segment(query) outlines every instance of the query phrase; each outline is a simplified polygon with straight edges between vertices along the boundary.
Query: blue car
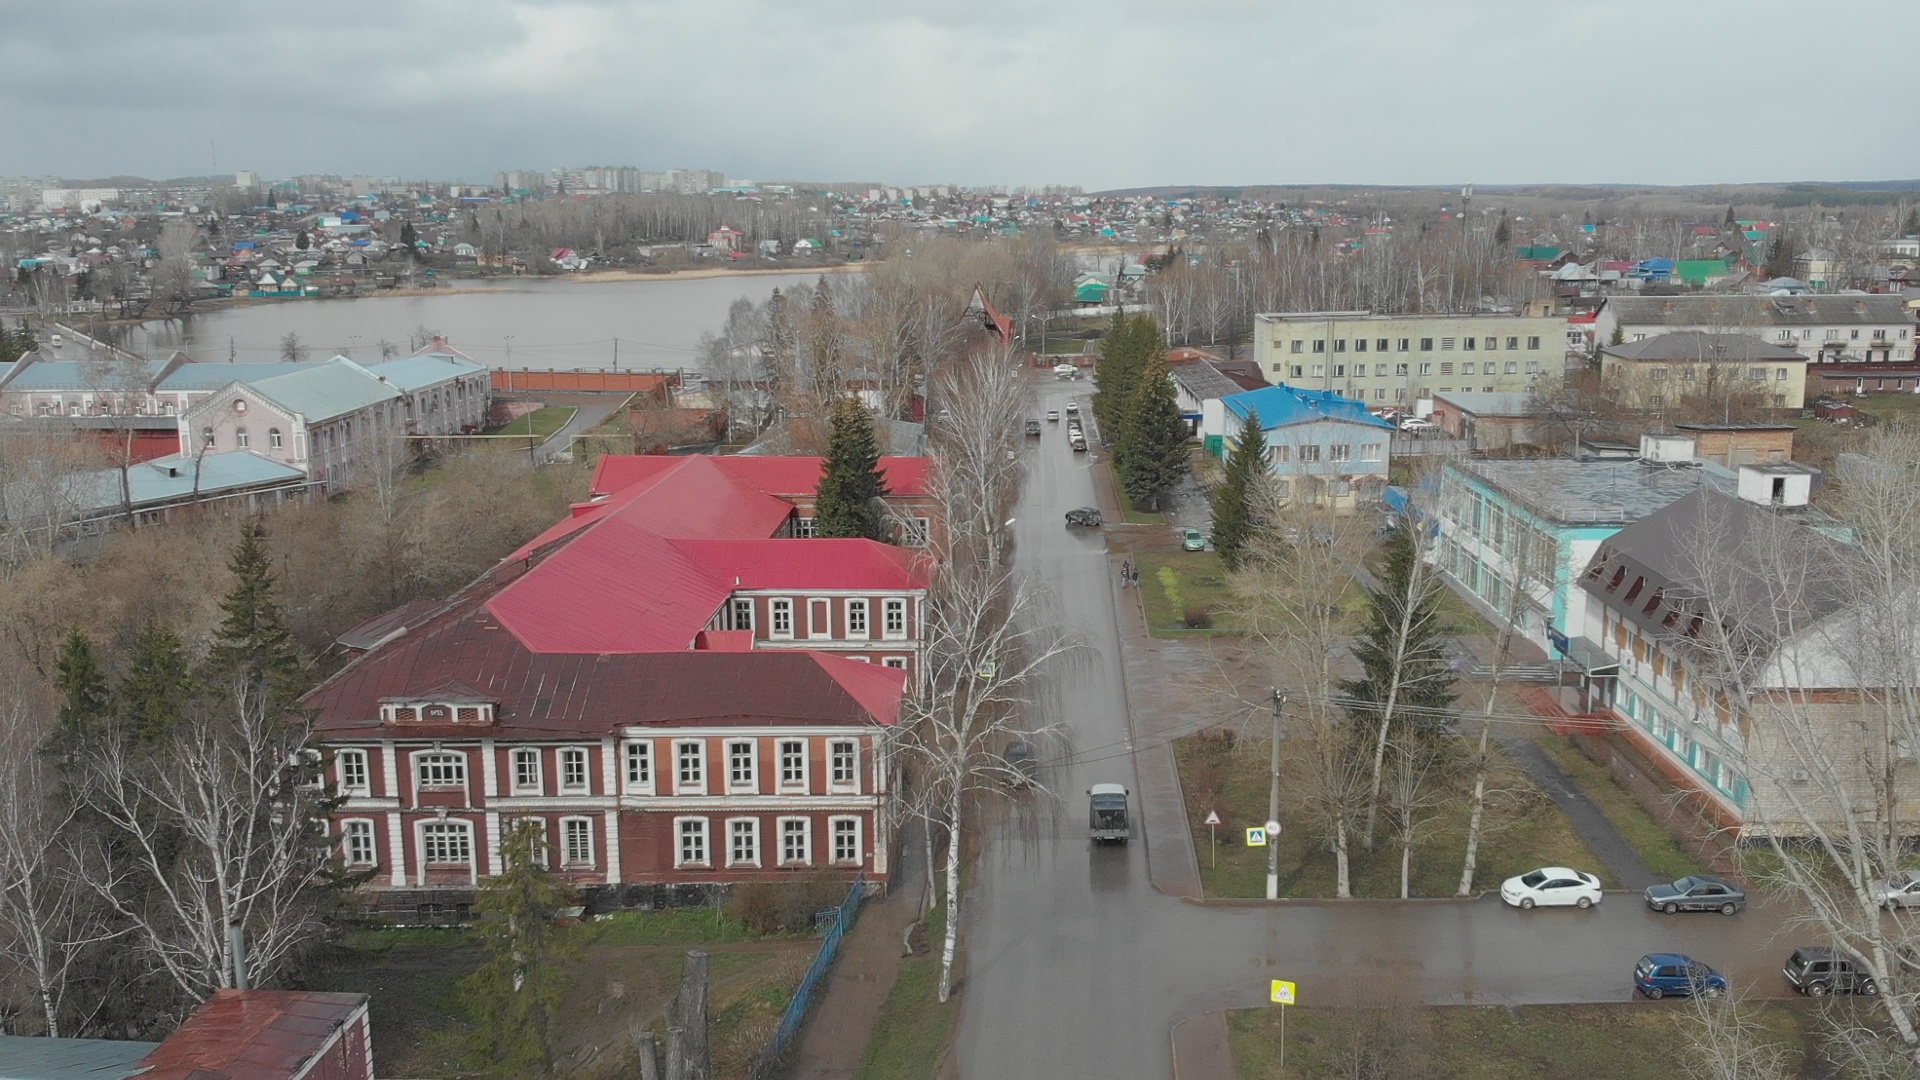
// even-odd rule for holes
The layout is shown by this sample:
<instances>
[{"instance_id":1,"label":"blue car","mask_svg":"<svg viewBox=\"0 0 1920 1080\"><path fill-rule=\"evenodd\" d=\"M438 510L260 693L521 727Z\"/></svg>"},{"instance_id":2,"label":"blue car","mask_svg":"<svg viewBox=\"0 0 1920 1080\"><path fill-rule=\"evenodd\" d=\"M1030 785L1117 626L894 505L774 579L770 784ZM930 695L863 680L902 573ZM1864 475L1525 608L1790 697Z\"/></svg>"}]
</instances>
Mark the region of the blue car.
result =
<instances>
[{"instance_id":1,"label":"blue car","mask_svg":"<svg viewBox=\"0 0 1920 1080\"><path fill-rule=\"evenodd\" d=\"M1650 999L1659 999L1665 996L1687 996L1697 993L1707 997L1719 997L1727 991L1728 984L1725 978L1708 966L1682 954L1656 953L1644 956L1633 971L1635 988Z\"/></svg>"}]
</instances>

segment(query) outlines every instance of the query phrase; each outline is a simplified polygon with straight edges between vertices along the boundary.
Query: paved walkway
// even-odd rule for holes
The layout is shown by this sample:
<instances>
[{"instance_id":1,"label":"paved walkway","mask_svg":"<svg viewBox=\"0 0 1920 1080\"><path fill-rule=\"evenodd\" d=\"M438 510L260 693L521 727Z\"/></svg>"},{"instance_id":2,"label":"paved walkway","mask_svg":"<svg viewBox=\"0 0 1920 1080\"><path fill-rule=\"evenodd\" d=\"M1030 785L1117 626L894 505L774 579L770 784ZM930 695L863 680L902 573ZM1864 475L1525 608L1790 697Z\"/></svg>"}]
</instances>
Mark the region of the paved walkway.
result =
<instances>
[{"instance_id":1,"label":"paved walkway","mask_svg":"<svg viewBox=\"0 0 1920 1080\"><path fill-rule=\"evenodd\" d=\"M802 1027L783 1074L786 1080L848 1080L859 1071L885 1002L901 971L906 929L916 920L924 882L924 856L916 826L902 830L900 861L886 895L864 903L852 930L847 936L818 1001Z\"/></svg>"}]
</instances>

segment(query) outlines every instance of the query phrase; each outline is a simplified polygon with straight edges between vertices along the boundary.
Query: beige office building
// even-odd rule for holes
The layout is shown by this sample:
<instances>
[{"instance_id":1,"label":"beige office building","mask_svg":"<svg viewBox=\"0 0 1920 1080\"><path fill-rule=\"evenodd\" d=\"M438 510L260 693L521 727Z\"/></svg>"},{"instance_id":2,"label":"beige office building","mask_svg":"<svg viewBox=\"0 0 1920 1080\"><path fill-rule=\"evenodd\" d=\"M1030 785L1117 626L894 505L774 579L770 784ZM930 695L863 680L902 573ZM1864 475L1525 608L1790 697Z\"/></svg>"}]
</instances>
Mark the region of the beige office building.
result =
<instances>
[{"instance_id":1,"label":"beige office building","mask_svg":"<svg viewBox=\"0 0 1920 1080\"><path fill-rule=\"evenodd\" d=\"M1557 378L1565 363L1566 318L1504 315L1383 315L1365 311L1332 312L1262 313L1255 316L1255 357L1263 373L1277 383L1331 391L1365 401L1370 408L1395 405L1410 408L1417 399L1450 392L1504 393L1529 391L1543 373Z\"/></svg>"}]
</instances>

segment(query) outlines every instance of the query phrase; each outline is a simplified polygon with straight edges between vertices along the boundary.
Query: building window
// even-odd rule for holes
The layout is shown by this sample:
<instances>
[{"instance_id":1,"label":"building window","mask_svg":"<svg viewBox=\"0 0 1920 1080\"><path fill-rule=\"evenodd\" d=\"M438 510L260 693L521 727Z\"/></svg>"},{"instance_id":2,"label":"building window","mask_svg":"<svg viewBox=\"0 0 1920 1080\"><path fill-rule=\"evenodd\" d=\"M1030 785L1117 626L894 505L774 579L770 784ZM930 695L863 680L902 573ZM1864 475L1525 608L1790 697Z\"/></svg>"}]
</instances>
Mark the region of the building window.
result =
<instances>
[{"instance_id":1,"label":"building window","mask_svg":"<svg viewBox=\"0 0 1920 1080\"><path fill-rule=\"evenodd\" d=\"M1466 375L1471 375L1475 373L1475 362L1466 362L1461 365L1461 374ZM1491 369L1493 365L1489 363L1487 368Z\"/></svg>"},{"instance_id":2,"label":"building window","mask_svg":"<svg viewBox=\"0 0 1920 1080\"><path fill-rule=\"evenodd\" d=\"M426 753L418 756L416 760L418 783L419 787L464 787L466 778L466 760L464 755L452 753Z\"/></svg>"},{"instance_id":3,"label":"building window","mask_svg":"<svg viewBox=\"0 0 1920 1080\"><path fill-rule=\"evenodd\" d=\"M729 866L759 866L759 820L751 818L742 818L729 820Z\"/></svg>"},{"instance_id":4,"label":"building window","mask_svg":"<svg viewBox=\"0 0 1920 1080\"><path fill-rule=\"evenodd\" d=\"M205 427L203 430L203 446L210 449L215 447L215 433L213 427Z\"/></svg>"},{"instance_id":5,"label":"building window","mask_svg":"<svg viewBox=\"0 0 1920 1080\"><path fill-rule=\"evenodd\" d=\"M1484 339L1484 348L1491 351L1499 349L1499 339L1493 336L1489 336Z\"/></svg>"},{"instance_id":6,"label":"building window","mask_svg":"<svg viewBox=\"0 0 1920 1080\"><path fill-rule=\"evenodd\" d=\"M851 787L857 784L858 776L858 763L857 743L852 740L834 740L829 742L830 780L831 784L837 787Z\"/></svg>"},{"instance_id":7,"label":"building window","mask_svg":"<svg viewBox=\"0 0 1920 1080\"><path fill-rule=\"evenodd\" d=\"M651 794L653 786L653 767L650 741L633 741L625 744L624 753L626 787L631 793Z\"/></svg>"},{"instance_id":8,"label":"building window","mask_svg":"<svg viewBox=\"0 0 1920 1080\"><path fill-rule=\"evenodd\" d=\"M1767 374L1765 368L1756 367L1748 369L1748 376L1750 381L1765 381Z\"/></svg>"},{"instance_id":9,"label":"building window","mask_svg":"<svg viewBox=\"0 0 1920 1080\"><path fill-rule=\"evenodd\" d=\"M1329 444L1328 449L1328 460L1332 462L1346 462L1351 460L1351 444Z\"/></svg>"},{"instance_id":10,"label":"building window","mask_svg":"<svg viewBox=\"0 0 1920 1080\"><path fill-rule=\"evenodd\" d=\"M561 789L563 793L585 793L589 792L588 753L584 748L564 748L560 751Z\"/></svg>"},{"instance_id":11,"label":"building window","mask_svg":"<svg viewBox=\"0 0 1920 1080\"><path fill-rule=\"evenodd\" d=\"M1312 377L1316 378L1320 378L1324 377L1325 371L1325 365L1320 364L1312 365Z\"/></svg>"},{"instance_id":12,"label":"building window","mask_svg":"<svg viewBox=\"0 0 1920 1080\"><path fill-rule=\"evenodd\" d=\"M373 822L366 820L349 820L342 823L343 857L346 864L352 866L371 866L376 860Z\"/></svg>"},{"instance_id":13,"label":"building window","mask_svg":"<svg viewBox=\"0 0 1920 1080\"><path fill-rule=\"evenodd\" d=\"M1534 361L1530 360L1525 362L1525 371L1529 374L1537 374L1540 369L1539 361Z\"/></svg>"},{"instance_id":14,"label":"building window","mask_svg":"<svg viewBox=\"0 0 1920 1080\"><path fill-rule=\"evenodd\" d=\"M1290 377L1296 379L1304 378L1304 368L1300 365L1291 365L1289 369Z\"/></svg>"},{"instance_id":15,"label":"building window","mask_svg":"<svg viewBox=\"0 0 1920 1080\"><path fill-rule=\"evenodd\" d=\"M1376 377L1385 377L1388 372L1388 365L1381 363L1375 365L1374 373Z\"/></svg>"},{"instance_id":16,"label":"building window","mask_svg":"<svg viewBox=\"0 0 1920 1080\"><path fill-rule=\"evenodd\" d=\"M1785 367L1776 368L1775 377L1776 381L1787 381L1789 378L1789 369Z\"/></svg>"},{"instance_id":17,"label":"building window","mask_svg":"<svg viewBox=\"0 0 1920 1080\"><path fill-rule=\"evenodd\" d=\"M905 670L907 667L907 658L898 656L883 657L882 664L883 667L891 669Z\"/></svg>"},{"instance_id":18,"label":"building window","mask_svg":"<svg viewBox=\"0 0 1920 1080\"><path fill-rule=\"evenodd\" d=\"M1513 361L1505 361L1504 374L1514 374L1518 373L1517 362ZM1490 369L1492 365L1486 365ZM1489 370L1489 374L1492 372Z\"/></svg>"},{"instance_id":19,"label":"building window","mask_svg":"<svg viewBox=\"0 0 1920 1080\"><path fill-rule=\"evenodd\" d=\"M863 639L869 637L868 615L869 611L869 600L862 598L854 598L846 600L846 637Z\"/></svg>"},{"instance_id":20,"label":"building window","mask_svg":"<svg viewBox=\"0 0 1920 1080\"><path fill-rule=\"evenodd\" d=\"M1410 351L1410 339L1406 338L1397 339L1397 351Z\"/></svg>"},{"instance_id":21,"label":"building window","mask_svg":"<svg viewBox=\"0 0 1920 1080\"><path fill-rule=\"evenodd\" d=\"M769 601L770 619L770 634L773 639L793 639L793 600L785 598L776 598Z\"/></svg>"},{"instance_id":22,"label":"building window","mask_svg":"<svg viewBox=\"0 0 1920 1080\"><path fill-rule=\"evenodd\" d=\"M883 601L883 637L887 639L904 639L907 635L907 601L903 598L890 598Z\"/></svg>"},{"instance_id":23,"label":"building window","mask_svg":"<svg viewBox=\"0 0 1920 1080\"><path fill-rule=\"evenodd\" d=\"M1517 336L1509 336L1506 340L1506 348L1509 350L1514 350L1518 348L1519 340ZM1537 339L1531 339L1537 341Z\"/></svg>"},{"instance_id":24,"label":"building window","mask_svg":"<svg viewBox=\"0 0 1920 1080\"><path fill-rule=\"evenodd\" d=\"M799 538L816 538L818 534L816 518L810 517L801 517L796 520L794 535Z\"/></svg>"},{"instance_id":25,"label":"building window","mask_svg":"<svg viewBox=\"0 0 1920 1080\"><path fill-rule=\"evenodd\" d=\"M1666 380L1668 373L1667 369L1662 367L1649 368L1649 377L1654 380Z\"/></svg>"},{"instance_id":26,"label":"building window","mask_svg":"<svg viewBox=\"0 0 1920 1080\"><path fill-rule=\"evenodd\" d=\"M1655 394L1647 396L1647 403L1649 408L1658 409L1664 407L1664 399L1663 395Z\"/></svg>"},{"instance_id":27,"label":"building window","mask_svg":"<svg viewBox=\"0 0 1920 1080\"><path fill-rule=\"evenodd\" d=\"M809 628L808 638L813 639L827 639L831 637L830 601L822 598L810 598L808 602Z\"/></svg>"},{"instance_id":28,"label":"building window","mask_svg":"<svg viewBox=\"0 0 1920 1080\"><path fill-rule=\"evenodd\" d=\"M1376 341L1375 351L1380 352L1385 352L1389 350L1389 339L1381 338Z\"/></svg>"},{"instance_id":29,"label":"building window","mask_svg":"<svg viewBox=\"0 0 1920 1080\"><path fill-rule=\"evenodd\" d=\"M370 779L367 754L364 750L349 749L337 751L336 756L341 793L352 795L370 795Z\"/></svg>"},{"instance_id":30,"label":"building window","mask_svg":"<svg viewBox=\"0 0 1920 1080\"><path fill-rule=\"evenodd\" d=\"M678 856L678 866L703 866L708 864L708 821L704 818L677 818L679 843Z\"/></svg>"},{"instance_id":31,"label":"building window","mask_svg":"<svg viewBox=\"0 0 1920 1080\"><path fill-rule=\"evenodd\" d=\"M1346 364L1337 364L1333 366L1333 377L1338 378L1345 378L1347 371ZM1364 375L1364 369L1363 365L1359 374Z\"/></svg>"},{"instance_id":32,"label":"building window","mask_svg":"<svg viewBox=\"0 0 1920 1080\"><path fill-rule=\"evenodd\" d=\"M1361 461L1381 461L1381 443L1369 443L1361 445Z\"/></svg>"},{"instance_id":33,"label":"building window","mask_svg":"<svg viewBox=\"0 0 1920 1080\"><path fill-rule=\"evenodd\" d=\"M1290 462L1291 448L1283 443L1269 447L1269 462L1282 464Z\"/></svg>"},{"instance_id":34,"label":"building window","mask_svg":"<svg viewBox=\"0 0 1920 1080\"><path fill-rule=\"evenodd\" d=\"M756 743L752 740L735 740L728 743L728 778L730 790L751 791L756 788Z\"/></svg>"},{"instance_id":35,"label":"building window","mask_svg":"<svg viewBox=\"0 0 1920 1080\"><path fill-rule=\"evenodd\" d=\"M1538 350L1540 347L1540 338L1537 336L1529 336L1527 339L1527 348L1530 350Z\"/></svg>"},{"instance_id":36,"label":"building window","mask_svg":"<svg viewBox=\"0 0 1920 1080\"><path fill-rule=\"evenodd\" d=\"M236 444L238 448L245 449L250 447L250 435L247 429L243 427L237 428L235 432Z\"/></svg>"},{"instance_id":37,"label":"building window","mask_svg":"<svg viewBox=\"0 0 1920 1080\"><path fill-rule=\"evenodd\" d=\"M1406 363L1396 363L1394 366L1394 375L1402 377L1409 375L1409 365Z\"/></svg>"},{"instance_id":38,"label":"building window","mask_svg":"<svg viewBox=\"0 0 1920 1080\"><path fill-rule=\"evenodd\" d=\"M1357 338L1354 342L1354 348L1356 352L1364 352L1368 351L1368 339L1362 338Z\"/></svg>"},{"instance_id":39,"label":"building window","mask_svg":"<svg viewBox=\"0 0 1920 1080\"><path fill-rule=\"evenodd\" d=\"M1317 463L1320 459L1320 446L1316 444L1303 444L1298 447L1298 460L1302 463Z\"/></svg>"},{"instance_id":40,"label":"building window","mask_svg":"<svg viewBox=\"0 0 1920 1080\"><path fill-rule=\"evenodd\" d=\"M466 823L446 822L430 822L421 825L421 839L422 859L425 864L468 864L471 859L470 831Z\"/></svg>"},{"instance_id":41,"label":"building window","mask_svg":"<svg viewBox=\"0 0 1920 1080\"><path fill-rule=\"evenodd\" d=\"M1313 343L1312 351L1317 354L1326 352L1326 343L1324 339L1315 339Z\"/></svg>"},{"instance_id":42,"label":"building window","mask_svg":"<svg viewBox=\"0 0 1920 1080\"><path fill-rule=\"evenodd\" d=\"M514 794L542 794L541 753L538 749L528 748L519 748L512 752L512 786Z\"/></svg>"},{"instance_id":43,"label":"building window","mask_svg":"<svg viewBox=\"0 0 1920 1080\"><path fill-rule=\"evenodd\" d=\"M1433 372L1433 362L1421 362L1419 366L1419 374L1422 376L1430 376Z\"/></svg>"},{"instance_id":44,"label":"building window","mask_svg":"<svg viewBox=\"0 0 1920 1080\"><path fill-rule=\"evenodd\" d=\"M282 432L277 428L270 428L268 434L270 449L282 449L284 445Z\"/></svg>"},{"instance_id":45,"label":"building window","mask_svg":"<svg viewBox=\"0 0 1920 1080\"><path fill-rule=\"evenodd\" d=\"M901 545L910 548L922 548L930 545L930 519L923 516L906 517L902 522Z\"/></svg>"},{"instance_id":46,"label":"building window","mask_svg":"<svg viewBox=\"0 0 1920 1080\"><path fill-rule=\"evenodd\" d=\"M805 740L780 740L779 745L780 785L783 790L805 789L807 785L807 765L806 744Z\"/></svg>"},{"instance_id":47,"label":"building window","mask_svg":"<svg viewBox=\"0 0 1920 1080\"><path fill-rule=\"evenodd\" d=\"M704 771L704 755L705 745L703 741L693 740L676 743L677 777L677 790L683 792L704 793L705 786Z\"/></svg>"},{"instance_id":48,"label":"building window","mask_svg":"<svg viewBox=\"0 0 1920 1080\"><path fill-rule=\"evenodd\" d=\"M1300 340L1294 340L1290 342L1290 353L1298 354L1303 352L1304 343Z\"/></svg>"},{"instance_id":49,"label":"building window","mask_svg":"<svg viewBox=\"0 0 1920 1080\"><path fill-rule=\"evenodd\" d=\"M581 817L561 818L561 834L563 866L570 868L591 868L595 865L592 825L592 819Z\"/></svg>"},{"instance_id":50,"label":"building window","mask_svg":"<svg viewBox=\"0 0 1920 1080\"><path fill-rule=\"evenodd\" d=\"M856 865L862 861L860 819L852 817L838 817L830 819L832 837L832 862L837 865Z\"/></svg>"},{"instance_id":51,"label":"building window","mask_svg":"<svg viewBox=\"0 0 1920 1080\"><path fill-rule=\"evenodd\" d=\"M1347 343L1346 339L1333 339L1333 352L1338 353L1343 353L1347 351Z\"/></svg>"},{"instance_id":52,"label":"building window","mask_svg":"<svg viewBox=\"0 0 1920 1080\"><path fill-rule=\"evenodd\" d=\"M743 597L734 599L730 606L729 629L736 630L752 631L754 627L754 601L750 598Z\"/></svg>"},{"instance_id":53,"label":"building window","mask_svg":"<svg viewBox=\"0 0 1920 1080\"><path fill-rule=\"evenodd\" d=\"M780 865L808 865L811 861L810 840L811 820L806 818L780 818L781 844Z\"/></svg>"},{"instance_id":54,"label":"building window","mask_svg":"<svg viewBox=\"0 0 1920 1080\"><path fill-rule=\"evenodd\" d=\"M1472 351L1475 349L1476 339L1470 336L1462 339L1462 348L1467 351Z\"/></svg>"}]
</instances>

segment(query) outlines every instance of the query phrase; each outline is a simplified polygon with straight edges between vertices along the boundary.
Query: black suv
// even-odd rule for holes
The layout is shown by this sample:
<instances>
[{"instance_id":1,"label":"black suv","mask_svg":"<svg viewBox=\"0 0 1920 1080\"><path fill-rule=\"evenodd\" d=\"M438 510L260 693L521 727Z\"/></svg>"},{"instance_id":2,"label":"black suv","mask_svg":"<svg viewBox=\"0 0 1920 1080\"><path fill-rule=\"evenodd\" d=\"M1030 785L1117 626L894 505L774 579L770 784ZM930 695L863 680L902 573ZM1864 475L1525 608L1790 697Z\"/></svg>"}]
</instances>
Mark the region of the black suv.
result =
<instances>
[{"instance_id":1,"label":"black suv","mask_svg":"<svg viewBox=\"0 0 1920 1080\"><path fill-rule=\"evenodd\" d=\"M1821 997L1834 993L1877 995L1878 989L1871 976L1859 968L1858 962L1830 947L1802 947L1792 953L1783 969L1786 980L1798 992L1808 996Z\"/></svg>"},{"instance_id":2,"label":"black suv","mask_svg":"<svg viewBox=\"0 0 1920 1080\"><path fill-rule=\"evenodd\" d=\"M1067 512L1064 517L1068 526L1079 526L1098 527L1103 524L1103 519L1100 509L1088 507L1074 509Z\"/></svg>"}]
</instances>

